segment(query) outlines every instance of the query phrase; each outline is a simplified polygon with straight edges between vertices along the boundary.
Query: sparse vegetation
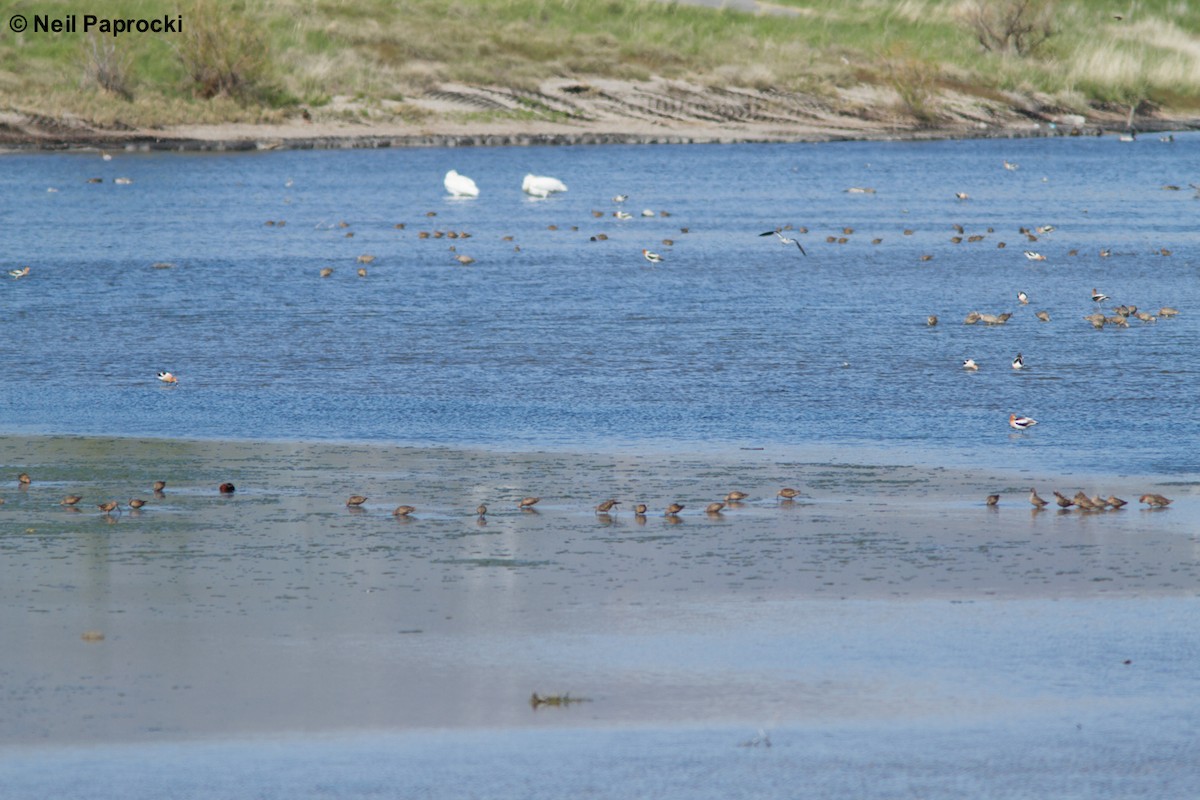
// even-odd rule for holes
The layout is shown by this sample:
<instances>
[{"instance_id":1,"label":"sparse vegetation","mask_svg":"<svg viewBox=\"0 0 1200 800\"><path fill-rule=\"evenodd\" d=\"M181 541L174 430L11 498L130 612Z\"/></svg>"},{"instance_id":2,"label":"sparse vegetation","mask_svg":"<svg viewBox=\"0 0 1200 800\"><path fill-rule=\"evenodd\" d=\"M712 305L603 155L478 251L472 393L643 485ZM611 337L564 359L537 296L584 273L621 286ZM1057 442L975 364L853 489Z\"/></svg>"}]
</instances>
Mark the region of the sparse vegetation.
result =
<instances>
[{"instance_id":1,"label":"sparse vegetation","mask_svg":"<svg viewBox=\"0 0 1200 800\"><path fill-rule=\"evenodd\" d=\"M950 89L977 97L999 97L1005 92L1036 94L1057 108L1083 110L1089 104L1145 104L1179 110L1200 108L1200 5L1168 0L1144 0L1118 14L1084 0L774 0L785 13L772 17L652 0L390 0L246 0L226 5L200 0L180 8L166 0L112 0L103 14L139 18L183 13L184 34L132 35L96 42L84 60L86 81L77 80L83 34L5 33L0 52L0 107L51 116L75 115L97 124L161 125L186 122L275 121L307 108L316 116L342 117L350 97L372 110L371 119L421 114L403 101L450 82L505 85L530 90L551 77L643 79L660 76L710 87L733 86L801 92L825 98L864 82L895 91L899 109L920 123L937 119L940 93ZM67 0L44 0L37 12L60 17L78 10ZM530 105L518 111L517 118L550 118L562 111Z\"/></svg>"}]
</instances>

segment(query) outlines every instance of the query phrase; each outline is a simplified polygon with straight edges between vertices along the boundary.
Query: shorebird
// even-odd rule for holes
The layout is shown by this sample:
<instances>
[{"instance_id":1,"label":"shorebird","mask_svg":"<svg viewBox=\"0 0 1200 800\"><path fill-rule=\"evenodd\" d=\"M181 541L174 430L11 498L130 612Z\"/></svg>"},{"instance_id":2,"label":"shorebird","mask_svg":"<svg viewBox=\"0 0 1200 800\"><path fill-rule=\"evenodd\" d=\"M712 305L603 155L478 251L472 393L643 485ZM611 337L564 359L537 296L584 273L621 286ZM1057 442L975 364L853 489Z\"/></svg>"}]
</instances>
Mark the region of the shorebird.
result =
<instances>
[{"instance_id":1,"label":"shorebird","mask_svg":"<svg viewBox=\"0 0 1200 800\"><path fill-rule=\"evenodd\" d=\"M362 278L368 277L368 269L359 267L357 270L357 275Z\"/></svg>"},{"instance_id":2,"label":"shorebird","mask_svg":"<svg viewBox=\"0 0 1200 800\"><path fill-rule=\"evenodd\" d=\"M1029 498L1029 502L1037 509L1042 509L1048 502L1039 496L1034 488L1031 488Z\"/></svg>"},{"instance_id":3,"label":"shorebird","mask_svg":"<svg viewBox=\"0 0 1200 800\"><path fill-rule=\"evenodd\" d=\"M978 367L977 363L971 358L964 359L964 360L962 365L964 369L971 371L977 371Z\"/></svg>"},{"instance_id":4,"label":"shorebird","mask_svg":"<svg viewBox=\"0 0 1200 800\"><path fill-rule=\"evenodd\" d=\"M1175 316L1179 313L1178 309L1171 307L1161 307L1157 316L1170 318Z\"/></svg>"},{"instance_id":5,"label":"shorebird","mask_svg":"<svg viewBox=\"0 0 1200 800\"><path fill-rule=\"evenodd\" d=\"M476 509L476 515L479 517L483 517L488 513L488 508L486 504L480 504Z\"/></svg>"},{"instance_id":6,"label":"shorebird","mask_svg":"<svg viewBox=\"0 0 1200 800\"><path fill-rule=\"evenodd\" d=\"M612 202L617 203L623 203L629 199L629 194L619 194L612 197Z\"/></svg>"},{"instance_id":7,"label":"shorebird","mask_svg":"<svg viewBox=\"0 0 1200 800\"><path fill-rule=\"evenodd\" d=\"M348 498L346 505L348 507L356 507L360 506L367 501L368 497L360 495L353 495Z\"/></svg>"},{"instance_id":8,"label":"shorebird","mask_svg":"<svg viewBox=\"0 0 1200 800\"><path fill-rule=\"evenodd\" d=\"M59 504L65 506L73 506L79 502L82 498L82 496L74 495L65 496Z\"/></svg>"},{"instance_id":9,"label":"shorebird","mask_svg":"<svg viewBox=\"0 0 1200 800\"><path fill-rule=\"evenodd\" d=\"M639 503L634 506L634 512L636 516L644 516L647 512L648 508L646 504Z\"/></svg>"},{"instance_id":10,"label":"shorebird","mask_svg":"<svg viewBox=\"0 0 1200 800\"><path fill-rule=\"evenodd\" d=\"M1139 498L1139 502L1145 503L1151 507L1164 507L1170 504L1173 501L1159 494L1144 494Z\"/></svg>"},{"instance_id":11,"label":"shorebird","mask_svg":"<svg viewBox=\"0 0 1200 800\"><path fill-rule=\"evenodd\" d=\"M792 500L800 495L799 491L793 488L785 487L777 492L777 497L787 500Z\"/></svg>"},{"instance_id":12,"label":"shorebird","mask_svg":"<svg viewBox=\"0 0 1200 800\"><path fill-rule=\"evenodd\" d=\"M964 192L956 192L955 195L956 199L960 201L965 201L970 199L969 195Z\"/></svg>"},{"instance_id":13,"label":"shorebird","mask_svg":"<svg viewBox=\"0 0 1200 800\"><path fill-rule=\"evenodd\" d=\"M162 493L166 486L166 482L161 480L156 480L153 485L153 491L157 494Z\"/></svg>"},{"instance_id":14,"label":"shorebird","mask_svg":"<svg viewBox=\"0 0 1200 800\"><path fill-rule=\"evenodd\" d=\"M321 278L327 278L331 276L334 272L333 268L329 267L325 267L320 270L319 274Z\"/></svg>"},{"instance_id":15,"label":"shorebird","mask_svg":"<svg viewBox=\"0 0 1200 800\"><path fill-rule=\"evenodd\" d=\"M1035 251L1029 250L1025 250L1024 254L1026 258L1032 261L1045 261L1047 257Z\"/></svg>"},{"instance_id":16,"label":"shorebird","mask_svg":"<svg viewBox=\"0 0 1200 800\"><path fill-rule=\"evenodd\" d=\"M1012 162L1007 161L1009 160L1004 160L1003 165L1005 169L1011 171L1015 171L1019 169L1019 164Z\"/></svg>"},{"instance_id":17,"label":"shorebird","mask_svg":"<svg viewBox=\"0 0 1200 800\"><path fill-rule=\"evenodd\" d=\"M668 506L665 512L665 515L671 517L677 516L679 512L684 509L684 505L677 503L673 503Z\"/></svg>"},{"instance_id":18,"label":"shorebird","mask_svg":"<svg viewBox=\"0 0 1200 800\"><path fill-rule=\"evenodd\" d=\"M783 245L790 245L794 244L802 254L807 255L806 252L800 243L796 240L786 236L778 230L773 230L758 234L761 236L776 236Z\"/></svg>"},{"instance_id":19,"label":"shorebird","mask_svg":"<svg viewBox=\"0 0 1200 800\"><path fill-rule=\"evenodd\" d=\"M393 516L398 517L406 517L416 510L414 506L408 505L400 505L394 509Z\"/></svg>"},{"instance_id":20,"label":"shorebird","mask_svg":"<svg viewBox=\"0 0 1200 800\"><path fill-rule=\"evenodd\" d=\"M171 372L161 371L156 376L158 380L168 384L174 384L178 383L178 379Z\"/></svg>"},{"instance_id":21,"label":"shorebird","mask_svg":"<svg viewBox=\"0 0 1200 800\"><path fill-rule=\"evenodd\" d=\"M600 514L607 514L620 502L615 499L608 499L599 504L595 507L595 511Z\"/></svg>"},{"instance_id":22,"label":"shorebird","mask_svg":"<svg viewBox=\"0 0 1200 800\"><path fill-rule=\"evenodd\" d=\"M1023 354L1018 353L1012 362L1012 368L1016 370L1022 369L1024 366Z\"/></svg>"},{"instance_id":23,"label":"shorebird","mask_svg":"<svg viewBox=\"0 0 1200 800\"><path fill-rule=\"evenodd\" d=\"M1028 304L1029 300L1028 295L1023 291L1018 291L1017 296L1019 303L1023 305Z\"/></svg>"},{"instance_id":24,"label":"shorebird","mask_svg":"<svg viewBox=\"0 0 1200 800\"><path fill-rule=\"evenodd\" d=\"M719 514L724 509L726 504L722 502L712 502L707 505L705 509L705 513L711 515Z\"/></svg>"},{"instance_id":25,"label":"shorebird","mask_svg":"<svg viewBox=\"0 0 1200 800\"><path fill-rule=\"evenodd\" d=\"M105 514L109 514L113 511L119 509L119 505L117 501L113 500L102 504L98 504L97 508Z\"/></svg>"},{"instance_id":26,"label":"shorebird","mask_svg":"<svg viewBox=\"0 0 1200 800\"><path fill-rule=\"evenodd\" d=\"M1091 500L1083 491L1079 491L1074 495L1073 500L1077 507L1082 510L1092 510L1096 509L1096 505Z\"/></svg>"},{"instance_id":27,"label":"shorebird","mask_svg":"<svg viewBox=\"0 0 1200 800\"><path fill-rule=\"evenodd\" d=\"M1043 310L1035 312L1036 318L1044 322L1050 322L1050 314L1046 311Z\"/></svg>"},{"instance_id":28,"label":"shorebird","mask_svg":"<svg viewBox=\"0 0 1200 800\"><path fill-rule=\"evenodd\" d=\"M1055 489L1054 493L1057 503L1061 508L1066 509L1074 505L1075 505L1074 501L1064 496Z\"/></svg>"},{"instance_id":29,"label":"shorebird","mask_svg":"<svg viewBox=\"0 0 1200 800\"><path fill-rule=\"evenodd\" d=\"M136 498L132 498L127 502L131 509L139 509L146 505L147 500Z\"/></svg>"},{"instance_id":30,"label":"shorebird","mask_svg":"<svg viewBox=\"0 0 1200 800\"><path fill-rule=\"evenodd\" d=\"M19 474L17 479L19 484L28 486L27 485L31 484L31 479L28 473L23 472Z\"/></svg>"},{"instance_id":31,"label":"shorebird","mask_svg":"<svg viewBox=\"0 0 1200 800\"><path fill-rule=\"evenodd\" d=\"M643 249L642 254L646 260L652 263L662 263L664 259L658 254L648 250L649 249Z\"/></svg>"},{"instance_id":32,"label":"shorebird","mask_svg":"<svg viewBox=\"0 0 1200 800\"><path fill-rule=\"evenodd\" d=\"M985 504L988 506L996 506L1000 498L1000 494L993 494L986 497Z\"/></svg>"},{"instance_id":33,"label":"shorebird","mask_svg":"<svg viewBox=\"0 0 1200 800\"><path fill-rule=\"evenodd\" d=\"M1109 299L1110 297L1102 293L1097 289L1093 287L1091 298L1093 302L1100 303Z\"/></svg>"},{"instance_id":34,"label":"shorebird","mask_svg":"<svg viewBox=\"0 0 1200 800\"><path fill-rule=\"evenodd\" d=\"M980 320L982 315L977 311L971 311L965 316L963 324L968 325L972 325L977 324Z\"/></svg>"},{"instance_id":35,"label":"shorebird","mask_svg":"<svg viewBox=\"0 0 1200 800\"><path fill-rule=\"evenodd\" d=\"M932 327L938 325L938 317L935 315L929 315L926 320L927 326Z\"/></svg>"},{"instance_id":36,"label":"shorebird","mask_svg":"<svg viewBox=\"0 0 1200 800\"><path fill-rule=\"evenodd\" d=\"M1113 495L1110 495L1106 500L1107 504L1114 509L1118 509L1128 504L1126 501Z\"/></svg>"},{"instance_id":37,"label":"shorebird","mask_svg":"<svg viewBox=\"0 0 1200 800\"><path fill-rule=\"evenodd\" d=\"M561 181L552 177L528 174L523 178L522 189L525 193L535 197L544 198L555 192L567 192L567 186Z\"/></svg>"},{"instance_id":38,"label":"shorebird","mask_svg":"<svg viewBox=\"0 0 1200 800\"><path fill-rule=\"evenodd\" d=\"M1014 429L1023 431L1037 424L1037 421L1031 418L1023 416L1018 416L1014 414L1010 414L1009 424Z\"/></svg>"},{"instance_id":39,"label":"shorebird","mask_svg":"<svg viewBox=\"0 0 1200 800\"><path fill-rule=\"evenodd\" d=\"M530 509L540 501L539 497L528 496L521 499L518 503L518 508L525 510L526 509Z\"/></svg>"},{"instance_id":40,"label":"shorebird","mask_svg":"<svg viewBox=\"0 0 1200 800\"><path fill-rule=\"evenodd\" d=\"M743 492L735 490L730 492L724 497L727 504L731 504L739 502L747 498L747 494Z\"/></svg>"},{"instance_id":41,"label":"shorebird","mask_svg":"<svg viewBox=\"0 0 1200 800\"><path fill-rule=\"evenodd\" d=\"M219 492L223 494L231 494L235 492L236 488L234 484L228 482L222 483L219 487Z\"/></svg>"},{"instance_id":42,"label":"shorebird","mask_svg":"<svg viewBox=\"0 0 1200 800\"><path fill-rule=\"evenodd\" d=\"M10 276L16 279L26 276L30 273L30 266L26 266L20 269L10 270L9 272Z\"/></svg>"},{"instance_id":43,"label":"shorebird","mask_svg":"<svg viewBox=\"0 0 1200 800\"><path fill-rule=\"evenodd\" d=\"M620 210L613 212L612 216L620 220L628 220L633 218L632 214Z\"/></svg>"},{"instance_id":44,"label":"shorebird","mask_svg":"<svg viewBox=\"0 0 1200 800\"><path fill-rule=\"evenodd\" d=\"M474 180L466 176L460 174L455 170L452 169L446 173L443 183L445 188L452 196L459 197L477 197L479 194L479 190Z\"/></svg>"}]
</instances>

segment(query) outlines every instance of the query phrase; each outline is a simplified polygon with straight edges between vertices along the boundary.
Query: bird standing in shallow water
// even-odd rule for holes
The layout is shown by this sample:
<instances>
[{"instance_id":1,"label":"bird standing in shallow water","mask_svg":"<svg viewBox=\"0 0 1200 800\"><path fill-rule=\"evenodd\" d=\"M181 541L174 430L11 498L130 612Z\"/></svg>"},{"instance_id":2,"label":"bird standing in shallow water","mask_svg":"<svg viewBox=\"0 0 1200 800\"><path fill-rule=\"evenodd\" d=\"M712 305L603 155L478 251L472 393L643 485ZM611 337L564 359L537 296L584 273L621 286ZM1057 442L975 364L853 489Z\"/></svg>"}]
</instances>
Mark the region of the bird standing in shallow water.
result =
<instances>
[{"instance_id":1,"label":"bird standing in shallow water","mask_svg":"<svg viewBox=\"0 0 1200 800\"><path fill-rule=\"evenodd\" d=\"M713 502L706 505L705 513L711 515L719 514L725 507L725 503L721 502Z\"/></svg>"},{"instance_id":2,"label":"bird standing in shallow water","mask_svg":"<svg viewBox=\"0 0 1200 800\"><path fill-rule=\"evenodd\" d=\"M166 486L166 482L161 480L156 480L153 485L153 491L157 494L161 494Z\"/></svg>"},{"instance_id":3,"label":"bird standing in shallow water","mask_svg":"<svg viewBox=\"0 0 1200 800\"><path fill-rule=\"evenodd\" d=\"M1037 494L1036 489L1031 488L1029 497L1029 501L1038 511L1049 503Z\"/></svg>"},{"instance_id":4,"label":"bird standing in shallow water","mask_svg":"<svg viewBox=\"0 0 1200 800\"><path fill-rule=\"evenodd\" d=\"M788 500L792 500L800 495L799 491L793 488L787 487L780 489L776 496Z\"/></svg>"},{"instance_id":5,"label":"bird standing in shallow water","mask_svg":"<svg viewBox=\"0 0 1200 800\"><path fill-rule=\"evenodd\" d=\"M619 501L613 499L609 499L599 504L595 507L595 511L599 514L607 514L612 510L614 506L619 504Z\"/></svg>"},{"instance_id":6,"label":"bird standing in shallow water","mask_svg":"<svg viewBox=\"0 0 1200 800\"><path fill-rule=\"evenodd\" d=\"M1145 503L1151 507L1164 507L1170 504L1173 501L1159 494L1144 494L1139 498L1139 502Z\"/></svg>"},{"instance_id":7,"label":"bird standing in shallow water","mask_svg":"<svg viewBox=\"0 0 1200 800\"><path fill-rule=\"evenodd\" d=\"M178 379L172 373L165 371L160 371L156 376L159 381L169 384L174 384L178 383Z\"/></svg>"},{"instance_id":8,"label":"bird standing in shallow water","mask_svg":"<svg viewBox=\"0 0 1200 800\"><path fill-rule=\"evenodd\" d=\"M677 516L679 512L684 509L684 505L677 503L673 503L667 507L665 515L671 517Z\"/></svg>"},{"instance_id":9,"label":"bird standing in shallow water","mask_svg":"<svg viewBox=\"0 0 1200 800\"><path fill-rule=\"evenodd\" d=\"M992 494L987 497L985 502L987 506L996 506L1000 498L1000 494Z\"/></svg>"},{"instance_id":10,"label":"bird standing in shallow water","mask_svg":"<svg viewBox=\"0 0 1200 800\"><path fill-rule=\"evenodd\" d=\"M747 498L747 494L743 492L735 490L730 492L724 497L727 504L737 503Z\"/></svg>"},{"instance_id":11,"label":"bird standing in shallow water","mask_svg":"<svg viewBox=\"0 0 1200 800\"><path fill-rule=\"evenodd\" d=\"M968 358L963 360L963 368L970 371L978 371L978 366L974 359Z\"/></svg>"},{"instance_id":12,"label":"bird standing in shallow water","mask_svg":"<svg viewBox=\"0 0 1200 800\"><path fill-rule=\"evenodd\" d=\"M131 498L128 503L131 509L139 509L146 505L146 501L142 499L136 498Z\"/></svg>"},{"instance_id":13,"label":"bird standing in shallow water","mask_svg":"<svg viewBox=\"0 0 1200 800\"><path fill-rule=\"evenodd\" d=\"M1108 296L1100 292L1095 288L1093 288L1091 298L1093 302L1100 303L1110 299Z\"/></svg>"},{"instance_id":14,"label":"bird standing in shallow water","mask_svg":"<svg viewBox=\"0 0 1200 800\"><path fill-rule=\"evenodd\" d=\"M1118 509L1128 504L1126 501L1113 495L1110 495L1106 500L1107 504L1114 509Z\"/></svg>"},{"instance_id":15,"label":"bird standing in shallow water","mask_svg":"<svg viewBox=\"0 0 1200 800\"><path fill-rule=\"evenodd\" d=\"M1009 423L1012 428L1023 431L1037 424L1037 421L1031 418L1023 416L1018 416L1014 414L1010 414L1010 418Z\"/></svg>"},{"instance_id":16,"label":"bird standing in shallow water","mask_svg":"<svg viewBox=\"0 0 1200 800\"><path fill-rule=\"evenodd\" d=\"M27 486L31 484L31 479L28 473L23 472L18 475L18 483L22 485Z\"/></svg>"},{"instance_id":17,"label":"bird standing in shallow water","mask_svg":"<svg viewBox=\"0 0 1200 800\"><path fill-rule=\"evenodd\" d=\"M79 502L82 498L82 496L74 495L65 496L59 504L65 506L73 506Z\"/></svg>"},{"instance_id":18,"label":"bird standing in shallow water","mask_svg":"<svg viewBox=\"0 0 1200 800\"><path fill-rule=\"evenodd\" d=\"M519 501L518 506L521 509L526 510L524 509L532 510L532 507L540 501L540 497L534 497L530 496L524 498Z\"/></svg>"},{"instance_id":19,"label":"bird standing in shallow water","mask_svg":"<svg viewBox=\"0 0 1200 800\"><path fill-rule=\"evenodd\" d=\"M481 503L476 510L476 515L479 517L483 517L487 515L488 509L487 505Z\"/></svg>"},{"instance_id":20,"label":"bird standing in shallow water","mask_svg":"<svg viewBox=\"0 0 1200 800\"><path fill-rule=\"evenodd\" d=\"M660 263L664 260L662 256L647 249L643 249L642 253L645 259L650 262L655 264Z\"/></svg>"},{"instance_id":21,"label":"bird standing in shallow water","mask_svg":"<svg viewBox=\"0 0 1200 800\"><path fill-rule=\"evenodd\" d=\"M1023 355L1019 352L1012 362L1012 368L1018 370L1023 368L1024 364Z\"/></svg>"},{"instance_id":22,"label":"bird standing in shallow water","mask_svg":"<svg viewBox=\"0 0 1200 800\"><path fill-rule=\"evenodd\" d=\"M117 501L113 500L97 505L97 508L105 514L110 514L113 510L118 510L119 506Z\"/></svg>"},{"instance_id":23,"label":"bird standing in shallow water","mask_svg":"<svg viewBox=\"0 0 1200 800\"><path fill-rule=\"evenodd\" d=\"M416 510L414 506L408 505L399 505L393 512L393 516L398 517L406 517Z\"/></svg>"},{"instance_id":24,"label":"bird standing in shallow water","mask_svg":"<svg viewBox=\"0 0 1200 800\"><path fill-rule=\"evenodd\" d=\"M1020 304L1024 305L1029 303L1029 299L1027 294L1023 291L1018 291L1017 296L1018 300Z\"/></svg>"},{"instance_id":25,"label":"bird standing in shallow water","mask_svg":"<svg viewBox=\"0 0 1200 800\"><path fill-rule=\"evenodd\" d=\"M1064 496L1055 489L1054 493L1057 503L1061 508L1065 509L1069 508L1075 504L1073 500Z\"/></svg>"},{"instance_id":26,"label":"bird standing in shallow water","mask_svg":"<svg viewBox=\"0 0 1200 800\"><path fill-rule=\"evenodd\" d=\"M226 482L220 485L219 488L219 492L223 494L231 494L235 492L236 488L234 484Z\"/></svg>"},{"instance_id":27,"label":"bird standing in shallow water","mask_svg":"<svg viewBox=\"0 0 1200 800\"><path fill-rule=\"evenodd\" d=\"M360 495L353 495L348 498L346 505L348 507L356 507L360 506L366 502L368 498Z\"/></svg>"},{"instance_id":28,"label":"bird standing in shallow water","mask_svg":"<svg viewBox=\"0 0 1200 800\"><path fill-rule=\"evenodd\" d=\"M645 516L648 510L647 504L640 503L635 505L634 510L635 516Z\"/></svg>"}]
</instances>

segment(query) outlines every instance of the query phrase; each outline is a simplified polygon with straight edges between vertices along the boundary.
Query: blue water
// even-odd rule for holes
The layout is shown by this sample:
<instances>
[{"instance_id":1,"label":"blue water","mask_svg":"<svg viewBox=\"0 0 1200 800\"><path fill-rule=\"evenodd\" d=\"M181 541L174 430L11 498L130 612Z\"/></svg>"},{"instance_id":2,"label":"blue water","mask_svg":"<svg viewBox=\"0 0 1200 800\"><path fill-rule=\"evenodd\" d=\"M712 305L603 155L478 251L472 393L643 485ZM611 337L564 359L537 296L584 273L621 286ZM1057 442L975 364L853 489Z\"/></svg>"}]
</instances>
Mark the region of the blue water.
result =
<instances>
[{"instance_id":1,"label":"blue water","mask_svg":"<svg viewBox=\"0 0 1200 800\"><path fill-rule=\"evenodd\" d=\"M668 445L880 447L912 461L1174 475L1200 472L1200 416L1193 412L1200 383L1197 201L1192 190L1200 136L1180 135L1173 142L1118 143L1113 137L949 142L310 151L225 154L18 154L3 156L4 270L30 265L30 276L0 284L9 346L0 351L3 431L217 438L333 439L514 448L660 448ZM1146 311L1175 305L1180 317L1099 332L1084 321L1093 287ZM539 202L518 190L526 171L559 176L570 191ZM475 201L446 198L440 179L450 167L476 179L483 193ZM797 228L809 257L756 234L787 223ZM1015 315L1003 328L960 324L972 310ZM1020 435L1007 427L1010 412L1036 417L1040 426ZM617 193L629 193L630 221L612 218ZM1017 229L1040 225L1058 228L1031 244ZM470 239L417 238L421 231L468 231ZM954 223L985 240L953 244ZM366 279L355 276L360 254L375 254ZM176 388L155 381L159 369L179 375ZM642 247L665 256L657 267L641 259ZM968 355L982 365L977 375L959 368ZM1029 368L1015 373L1008 364L1019 351ZM1042 263L1022 257L1027 247L1048 256ZM460 267L449 246L477 261ZM847 194L850 186L874 187L875 194ZM853 227L846 244L825 242ZM639 217L644 207L671 216Z\"/></svg>"}]
</instances>

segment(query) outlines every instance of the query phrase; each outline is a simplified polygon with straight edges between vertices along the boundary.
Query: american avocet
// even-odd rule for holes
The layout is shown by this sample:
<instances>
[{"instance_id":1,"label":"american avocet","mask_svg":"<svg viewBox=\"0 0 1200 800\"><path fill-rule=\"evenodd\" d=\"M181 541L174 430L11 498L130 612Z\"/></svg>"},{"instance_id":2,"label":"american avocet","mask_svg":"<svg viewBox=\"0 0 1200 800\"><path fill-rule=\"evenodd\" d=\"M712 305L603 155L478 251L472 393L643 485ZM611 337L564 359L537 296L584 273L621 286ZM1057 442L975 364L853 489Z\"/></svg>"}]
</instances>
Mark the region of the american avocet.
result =
<instances>
[{"instance_id":1,"label":"american avocet","mask_svg":"<svg viewBox=\"0 0 1200 800\"><path fill-rule=\"evenodd\" d=\"M1029 303L1029 299L1027 294L1023 291L1018 291L1017 298L1020 304L1024 305Z\"/></svg>"},{"instance_id":2,"label":"american avocet","mask_svg":"<svg viewBox=\"0 0 1200 800\"><path fill-rule=\"evenodd\" d=\"M1173 501L1159 494L1144 494L1139 498L1139 502L1144 503L1152 507L1164 507L1170 504Z\"/></svg>"},{"instance_id":3,"label":"american avocet","mask_svg":"<svg viewBox=\"0 0 1200 800\"><path fill-rule=\"evenodd\" d=\"M965 201L970 199L969 195L964 192L956 192L955 197L960 201Z\"/></svg>"},{"instance_id":4,"label":"american avocet","mask_svg":"<svg viewBox=\"0 0 1200 800\"><path fill-rule=\"evenodd\" d=\"M1075 504L1073 500L1064 496L1055 489L1054 493L1057 503L1061 508L1065 509L1069 508Z\"/></svg>"},{"instance_id":5,"label":"american avocet","mask_svg":"<svg viewBox=\"0 0 1200 800\"><path fill-rule=\"evenodd\" d=\"M1018 370L1024 368L1024 361L1022 353L1018 353L1012 362L1012 368Z\"/></svg>"},{"instance_id":6,"label":"american avocet","mask_svg":"<svg viewBox=\"0 0 1200 800\"><path fill-rule=\"evenodd\" d=\"M1026 258L1032 261L1046 261L1046 256L1035 251L1029 250L1025 250L1024 254Z\"/></svg>"},{"instance_id":7,"label":"american avocet","mask_svg":"<svg viewBox=\"0 0 1200 800\"><path fill-rule=\"evenodd\" d=\"M614 217L620 220L628 220L633 218L631 213L618 210L618 211L613 212L613 217Z\"/></svg>"},{"instance_id":8,"label":"american avocet","mask_svg":"<svg viewBox=\"0 0 1200 800\"><path fill-rule=\"evenodd\" d=\"M599 504L594 508L597 513L605 514L611 511L615 506L619 504L619 501L615 499L608 499Z\"/></svg>"},{"instance_id":9,"label":"american avocet","mask_svg":"<svg viewBox=\"0 0 1200 800\"><path fill-rule=\"evenodd\" d=\"M806 252L800 243L794 239L784 235L779 231L773 230L758 234L761 236L776 236L783 245L796 245L799 250L802 254L807 255Z\"/></svg>"},{"instance_id":10,"label":"american avocet","mask_svg":"<svg viewBox=\"0 0 1200 800\"><path fill-rule=\"evenodd\" d=\"M1093 302L1100 303L1111 298L1108 296L1102 293L1097 289L1093 287L1091 298Z\"/></svg>"},{"instance_id":11,"label":"american avocet","mask_svg":"<svg viewBox=\"0 0 1200 800\"><path fill-rule=\"evenodd\" d=\"M712 502L707 505L704 512L709 515L715 515L720 513L724 509L726 504L722 502Z\"/></svg>"},{"instance_id":12,"label":"american avocet","mask_svg":"<svg viewBox=\"0 0 1200 800\"><path fill-rule=\"evenodd\" d=\"M525 510L532 510L532 507L540 501L539 497L529 496L521 499L518 503L518 508Z\"/></svg>"},{"instance_id":13,"label":"american avocet","mask_svg":"<svg viewBox=\"0 0 1200 800\"><path fill-rule=\"evenodd\" d=\"M1019 169L1019 165L1013 162L1009 162L1008 160L1004 160L1003 165L1005 169L1011 171L1015 171Z\"/></svg>"},{"instance_id":14,"label":"american avocet","mask_svg":"<svg viewBox=\"0 0 1200 800\"><path fill-rule=\"evenodd\" d=\"M406 517L413 513L416 510L414 506L408 505L400 505L395 508L393 512L393 516L398 517Z\"/></svg>"},{"instance_id":15,"label":"american avocet","mask_svg":"<svg viewBox=\"0 0 1200 800\"><path fill-rule=\"evenodd\" d=\"M1040 509L1049 503L1039 496L1034 488L1031 488L1029 497L1029 501L1035 508Z\"/></svg>"},{"instance_id":16,"label":"american avocet","mask_svg":"<svg viewBox=\"0 0 1200 800\"><path fill-rule=\"evenodd\" d=\"M619 194L612 197L612 202L617 203L623 203L629 199L629 194Z\"/></svg>"},{"instance_id":17,"label":"american avocet","mask_svg":"<svg viewBox=\"0 0 1200 800\"><path fill-rule=\"evenodd\" d=\"M452 169L445 174L444 181L444 187L452 196L459 197L477 197L479 194L479 190L475 182L470 178L460 174L455 170Z\"/></svg>"},{"instance_id":18,"label":"american avocet","mask_svg":"<svg viewBox=\"0 0 1200 800\"><path fill-rule=\"evenodd\" d=\"M20 269L10 270L9 272L10 276L16 279L26 276L30 274L30 266L26 266Z\"/></svg>"},{"instance_id":19,"label":"american avocet","mask_svg":"<svg viewBox=\"0 0 1200 800\"><path fill-rule=\"evenodd\" d=\"M1014 414L1010 414L1009 425L1016 430L1025 430L1037 424L1037 421L1031 418L1023 416L1018 416Z\"/></svg>"},{"instance_id":20,"label":"american avocet","mask_svg":"<svg viewBox=\"0 0 1200 800\"><path fill-rule=\"evenodd\" d=\"M161 371L156 374L157 379L168 384L174 384L178 383L178 379L171 372Z\"/></svg>"},{"instance_id":21,"label":"american avocet","mask_svg":"<svg viewBox=\"0 0 1200 800\"><path fill-rule=\"evenodd\" d=\"M660 263L664 260L662 256L647 249L643 249L642 254L646 260L652 263Z\"/></svg>"},{"instance_id":22,"label":"american avocet","mask_svg":"<svg viewBox=\"0 0 1200 800\"><path fill-rule=\"evenodd\" d=\"M351 495L346 502L346 507L355 507L360 506L366 502L368 498L366 496L358 495Z\"/></svg>"},{"instance_id":23,"label":"american avocet","mask_svg":"<svg viewBox=\"0 0 1200 800\"><path fill-rule=\"evenodd\" d=\"M962 367L967 370L972 371L977 371L979 367L973 358L968 358L963 361Z\"/></svg>"},{"instance_id":24,"label":"american avocet","mask_svg":"<svg viewBox=\"0 0 1200 800\"><path fill-rule=\"evenodd\" d=\"M555 192L567 192L567 186L561 181L552 177L527 174L524 178L522 184L522 190L531 196L544 198Z\"/></svg>"}]
</instances>

